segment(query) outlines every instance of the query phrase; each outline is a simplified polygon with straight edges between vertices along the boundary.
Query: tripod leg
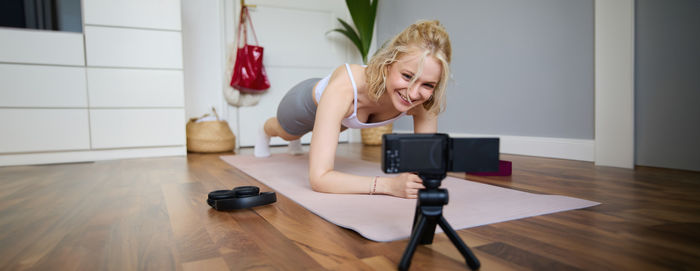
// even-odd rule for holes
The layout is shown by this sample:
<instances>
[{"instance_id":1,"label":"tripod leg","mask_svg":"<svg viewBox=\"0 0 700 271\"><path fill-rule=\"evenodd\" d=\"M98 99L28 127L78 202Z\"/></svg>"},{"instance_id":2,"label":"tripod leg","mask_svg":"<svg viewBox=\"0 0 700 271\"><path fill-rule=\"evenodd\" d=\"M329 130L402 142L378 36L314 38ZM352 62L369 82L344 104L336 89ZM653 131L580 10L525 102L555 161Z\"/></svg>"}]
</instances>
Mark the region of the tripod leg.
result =
<instances>
[{"instance_id":1,"label":"tripod leg","mask_svg":"<svg viewBox=\"0 0 700 271\"><path fill-rule=\"evenodd\" d=\"M420 201L417 201L416 210L414 216L412 227L412 235L414 231L415 232L417 225L418 222L422 215L420 209Z\"/></svg>"},{"instance_id":2,"label":"tripod leg","mask_svg":"<svg viewBox=\"0 0 700 271\"><path fill-rule=\"evenodd\" d=\"M440 226L451 241L457 248L466 260L467 264L472 270L477 270L480 266L480 262L472 252L449 224L444 217L441 216L439 222L438 222Z\"/></svg>"},{"instance_id":3,"label":"tripod leg","mask_svg":"<svg viewBox=\"0 0 700 271\"><path fill-rule=\"evenodd\" d=\"M410 266L411 260L414 253L417 247L419 239L424 231L426 222L426 218L422 215L418 220L417 224L412 233L411 237L404 253L399 264L399 270L407 270Z\"/></svg>"},{"instance_id":4,"label":"tripod leg","mask_svg":"<svg viewBox=\"0 0 700 271\"><path fill-rule=\"evenodd\" d=\"M436 221L433 219L427 219L424 232L420 240L420 244L432 244L434 237L435 230L437 225L436 226Z\"/></svg>"}]
</instances>

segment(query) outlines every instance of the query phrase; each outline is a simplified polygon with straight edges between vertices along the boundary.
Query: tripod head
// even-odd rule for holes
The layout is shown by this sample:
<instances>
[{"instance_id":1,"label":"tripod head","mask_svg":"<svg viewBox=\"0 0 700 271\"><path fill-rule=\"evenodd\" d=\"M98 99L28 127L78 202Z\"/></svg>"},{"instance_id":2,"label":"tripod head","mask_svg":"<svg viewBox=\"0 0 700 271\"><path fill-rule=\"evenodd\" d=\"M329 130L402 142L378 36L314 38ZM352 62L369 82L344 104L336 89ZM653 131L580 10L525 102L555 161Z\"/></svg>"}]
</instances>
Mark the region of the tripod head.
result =
<instances>
[{"instance_id":1,"label":"tripod head","mask_svg":"<svg viewBox=\"0 0 700 271\"><path fill-rule=\"evenodd\" d=\"M418 200L419 204L426 206L440 206L440 208L448 203L449 199L448 191L445 189L440 189L441 184L442 180L446 177L446 173L438 174L432 174L418 173L418 176L423 180L423 184L425 188L418 191Z\"/></svg>"},{"instance_id":2,"label":"tripod head","mask_svg":"<svg viewBox=\"0 0 700 271\"><path fill-rule=\"evenodd\" d=\"M446 172L435 174L437 173L420 173L420 171L417 175L423 180L423 184L426 188L426 190L431 190L439 188L441 185L442 180L446 177Z\"/></svg>"}]
</instances>

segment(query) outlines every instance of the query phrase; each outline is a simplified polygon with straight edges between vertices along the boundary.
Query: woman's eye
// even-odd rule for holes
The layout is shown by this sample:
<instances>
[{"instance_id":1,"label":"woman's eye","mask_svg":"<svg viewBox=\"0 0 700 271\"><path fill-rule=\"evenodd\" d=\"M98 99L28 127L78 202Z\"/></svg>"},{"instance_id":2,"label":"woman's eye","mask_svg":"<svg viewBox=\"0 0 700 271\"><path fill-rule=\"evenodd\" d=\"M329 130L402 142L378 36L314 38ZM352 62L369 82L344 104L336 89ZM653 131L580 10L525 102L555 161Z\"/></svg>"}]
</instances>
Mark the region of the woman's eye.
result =
<instances>
[{"instance_id":1,"label":"woman's eye","mask_svg":"<svg viewBox=\"0 0 700 271\"><path fill-rule=\"evenodd\" d=\"M406 79L410 80L412 77L411 75L404 73L402 75L404 79Z\"/></svg>"},{"instance_id":2,"label":"woman's eye","mask_svg":"<svg viewBox=\"0 0 700 271\"><path fill-rule=\"evenodd\" d=\"M436 87L434 85L430 84L424 84L425 87L429 89L433 89Z\"/></svg>"}]
</instances>

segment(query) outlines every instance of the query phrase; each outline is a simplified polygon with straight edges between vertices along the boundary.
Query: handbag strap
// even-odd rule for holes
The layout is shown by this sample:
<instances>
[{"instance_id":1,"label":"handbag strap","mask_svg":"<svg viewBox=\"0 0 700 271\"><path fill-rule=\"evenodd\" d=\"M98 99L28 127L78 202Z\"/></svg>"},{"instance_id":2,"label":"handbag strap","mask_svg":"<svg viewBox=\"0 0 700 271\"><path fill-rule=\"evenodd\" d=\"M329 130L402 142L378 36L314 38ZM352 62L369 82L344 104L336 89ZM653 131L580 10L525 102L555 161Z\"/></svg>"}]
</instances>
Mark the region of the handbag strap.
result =
<instances>
[{"instance_id":1,"label":"handbag strap","mask_svg":"<svg viewBox=\"0 0 700 271\"><path fill-rule=\"evenodd\" d=\"M241 40L243 40L245 45L247 42L247 25L249 25L253 34L256 46L259 45L258 39L253 26L248 9L245 5L241 9L238 31L237 36L237 47L241 48ZM241 34L241 30L243 33L243 39L240 38Z\"/></svg>"},{"instance_id":2,"label":"handbag strap","mask_svg":"<svg viewBox=\"0 0 700 271\"><path fill-rule=\"evenodd\" d=\"M254 40L255 38L256 45L260 44L259 43L253 26L252 19L249 13L249 11L247 7L245 7L245 11L247 20L253 34Z\"/></svg>"},{"instance_id":3,"label":"handbag strap","mask_svg":"<svg viewBox=\"0 0 700 271\"><path fill-rule=\"evenodd\" d=\"M243 6L241 10L241 12L239 16L238 30L236 34L236 40L238 49L242 46L240 45L242 40L244 41L244 45L247 41L247 31L245 26L245 22L246 22L244 9L247 7ZM241 39L241 33L243 30L243 39Z\"/></svg>"}]
</instances>

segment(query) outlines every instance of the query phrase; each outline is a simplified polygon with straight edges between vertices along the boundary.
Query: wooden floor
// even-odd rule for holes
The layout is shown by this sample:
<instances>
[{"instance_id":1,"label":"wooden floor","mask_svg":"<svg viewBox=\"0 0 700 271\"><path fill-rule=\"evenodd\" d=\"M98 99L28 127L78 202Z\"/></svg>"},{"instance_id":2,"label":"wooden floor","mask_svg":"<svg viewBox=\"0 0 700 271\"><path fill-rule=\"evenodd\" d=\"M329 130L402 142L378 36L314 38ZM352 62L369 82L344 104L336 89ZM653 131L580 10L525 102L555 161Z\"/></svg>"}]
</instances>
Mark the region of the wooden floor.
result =
<instances>
[{"instance_id":1,"label":"wooden floor","mask_svg":"<svg viewBox=\"0 0 700 271\"><path fill-rule=\"evenodd\" d=\"M208 207L205 201L208 191L243 185L259 185L265 192L270 189L220 160L217 154L206 155L193 154L183 157L121 160L90 163L34 166L0 167L0 270L242 270L249 269L272 270L388 270L395 269L406 245L407 240L385 243L376 243L325 221L281 195L274 205L233 212L217 212ZM634 170L600 167L584 162L508 155L502 155L502 159L513 161L513 177L466 177L471 180L529 192L564 195L602 202L595 207L482 226L458 231L460 235L481 261L484 270L700 270L700 173L640 167ZM412 270L466 270L465 262L444 234L437 234L433 245L419 246L411 266ZM380 148L341 143L338 155L378 162Z\"/></svg>"}]
</instances>

